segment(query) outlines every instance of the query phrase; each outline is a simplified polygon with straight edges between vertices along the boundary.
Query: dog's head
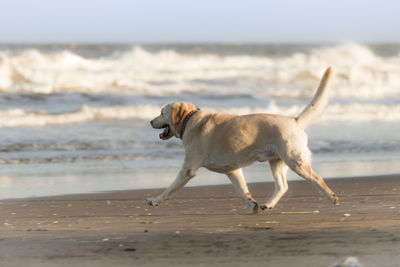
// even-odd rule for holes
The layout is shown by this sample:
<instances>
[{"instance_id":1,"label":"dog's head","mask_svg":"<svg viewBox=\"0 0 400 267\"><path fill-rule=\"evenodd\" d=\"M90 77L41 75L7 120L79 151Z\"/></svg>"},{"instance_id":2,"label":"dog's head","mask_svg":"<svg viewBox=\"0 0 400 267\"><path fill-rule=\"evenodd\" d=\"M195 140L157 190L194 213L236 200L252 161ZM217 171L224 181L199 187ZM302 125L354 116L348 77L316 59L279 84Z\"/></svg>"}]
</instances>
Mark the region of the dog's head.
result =
<instances>
[{"instance_id":1,"label":"dog's head","mask_svg":"<svg viewBox=\"0 0 400 267\"><path fill-rule=\"evenodd\" d=\"M181 125L185 117L193 110L199 109L194 105L190 103L182 102L177 102L173 103L167 105L162 108L160 115L155 118L150 122L152 127L156 129L164 129L162 133L161 132L159 136L161 140L166 140L174 136L179 138L180 130L181 132Z\"/></svg>"}]
</instances>

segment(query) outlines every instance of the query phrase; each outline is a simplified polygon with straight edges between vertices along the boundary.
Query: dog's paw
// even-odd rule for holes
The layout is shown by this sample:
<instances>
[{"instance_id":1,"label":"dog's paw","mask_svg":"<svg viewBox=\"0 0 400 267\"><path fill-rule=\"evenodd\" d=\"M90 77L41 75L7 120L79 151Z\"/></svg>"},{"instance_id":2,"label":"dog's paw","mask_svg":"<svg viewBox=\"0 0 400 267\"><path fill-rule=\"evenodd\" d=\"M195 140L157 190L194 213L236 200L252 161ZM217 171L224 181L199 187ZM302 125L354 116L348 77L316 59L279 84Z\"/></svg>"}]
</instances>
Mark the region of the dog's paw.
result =
<instances>
[{"instance_id":1,"label":"dog's paw","mask_svg":"<svg viewBox=\"0 0 400 267\"><path fill-rule=\"evenodd\" d=\"M249 213L250 215L255 214L257 214L259 211L259 207L258 203L254 201L250 206L250 209Z\"/></svg>"},{"instance_id":2,"label":"dog's paw","mask_svg":"<svg viewBox=\"0 0 400 267\"><path fill-rule=\"evenodd\" d=\"M265 211L266 210L270 210L274 208L274 206L267 204L265 204L260 207L261 209L261 210Z\"/></svg>"},{"instance_id":3,"label":"dog's paw","mask_svg":"<svg viewBox=\"0 0 400 267\"><path fill-rule=\"evenodd\" d=\"M158 203L155 198L147 198L146 200L146 204L150 206L157 206L159 205L159 201Z\"/></svg>"},{"instance_id":4,"label":"dog's paw","mask_svg":"<svg viewBox=\"0 0 400 267\"><path fill-rule=\"evenodd\" d=\"M332 201L334 205L338 205L336 206L340 205L340 202L338 197L334 194L333 197Z\"/></svg>"}]
</instances>

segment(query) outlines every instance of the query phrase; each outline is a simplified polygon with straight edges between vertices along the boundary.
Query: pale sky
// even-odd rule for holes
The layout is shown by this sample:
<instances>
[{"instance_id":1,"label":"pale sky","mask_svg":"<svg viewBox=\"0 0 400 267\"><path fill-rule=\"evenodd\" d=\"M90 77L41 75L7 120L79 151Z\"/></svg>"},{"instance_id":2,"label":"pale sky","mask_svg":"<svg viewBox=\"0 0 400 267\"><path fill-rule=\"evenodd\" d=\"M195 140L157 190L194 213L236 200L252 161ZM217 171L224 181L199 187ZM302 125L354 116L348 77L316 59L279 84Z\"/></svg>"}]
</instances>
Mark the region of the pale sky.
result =
<instances>
[{"instance_id":1,"label":"pale sky","mask_svg":"<svg viewBox=\"0 0 400 267\"><path fill-rule=\"evenodd\" d=\"M266 0L262 1L248 0L200 0L196 1L186 0L76 0L0 0L0 43L126 43L199 42L249 43L260 42L344 42L349 41L374 43L391 42L400 42L400 1L392 0L333 0L329 1L319 0Z\"/></svg>"}]
</instances>

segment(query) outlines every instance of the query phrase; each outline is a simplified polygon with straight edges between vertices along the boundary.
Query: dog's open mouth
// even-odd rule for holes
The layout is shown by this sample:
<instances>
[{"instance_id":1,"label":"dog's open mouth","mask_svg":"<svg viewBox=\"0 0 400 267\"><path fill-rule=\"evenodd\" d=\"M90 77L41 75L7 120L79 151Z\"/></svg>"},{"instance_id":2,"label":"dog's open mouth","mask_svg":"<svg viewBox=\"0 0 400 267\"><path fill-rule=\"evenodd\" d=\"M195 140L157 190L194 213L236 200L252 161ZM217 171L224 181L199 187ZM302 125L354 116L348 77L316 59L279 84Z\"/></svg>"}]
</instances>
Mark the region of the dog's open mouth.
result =
<instances>
[{"instance_id":1,"label":"dog's open mouth","mask_svg":"<svg viewBox=\"0 0 400 267\"><path fill-rule=\"evenodd\" d=\"M161 128L164 128L163 132L159 134L160 139L165 140L167 140L169 137L170 132L170 128L169 125L166 125Z\"/></svg>"}]
</instances>

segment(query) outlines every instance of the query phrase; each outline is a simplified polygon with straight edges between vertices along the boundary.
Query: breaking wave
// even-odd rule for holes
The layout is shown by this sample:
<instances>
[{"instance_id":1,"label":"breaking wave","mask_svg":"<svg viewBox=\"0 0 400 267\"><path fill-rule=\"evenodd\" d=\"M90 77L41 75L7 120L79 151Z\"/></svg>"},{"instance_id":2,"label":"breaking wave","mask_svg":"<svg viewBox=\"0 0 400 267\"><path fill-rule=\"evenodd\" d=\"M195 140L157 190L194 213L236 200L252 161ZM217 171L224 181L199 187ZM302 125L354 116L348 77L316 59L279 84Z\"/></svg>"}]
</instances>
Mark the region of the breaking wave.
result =
<instances>
[{"instance_id":1,"label":"breaking wave","mask_svg":"<svg viewBox=\"0 0 400 267\"><path fill-rule=\"evenodd\" d=\"M164 50L157 52L150 52L138 46L124 53L94 58L85 58L69 51L46 53L31 49L20 52L0 51L0 91L10 93L38 93L47 94L67 92L162 95L189 93L212 93L216 91L221 94L248 94L253 96L302 98L311 96L325 67L332 66L337 71L331 96L338 98L363 98L374 99L399 97L400 89L400 57L382 57L375 54L368 47L357 44L345 44L336 46L316 49L308 53L297 53L280 57L245 55L189 54L179 53L173 50Z\"/></svg>"}]
</instances>

